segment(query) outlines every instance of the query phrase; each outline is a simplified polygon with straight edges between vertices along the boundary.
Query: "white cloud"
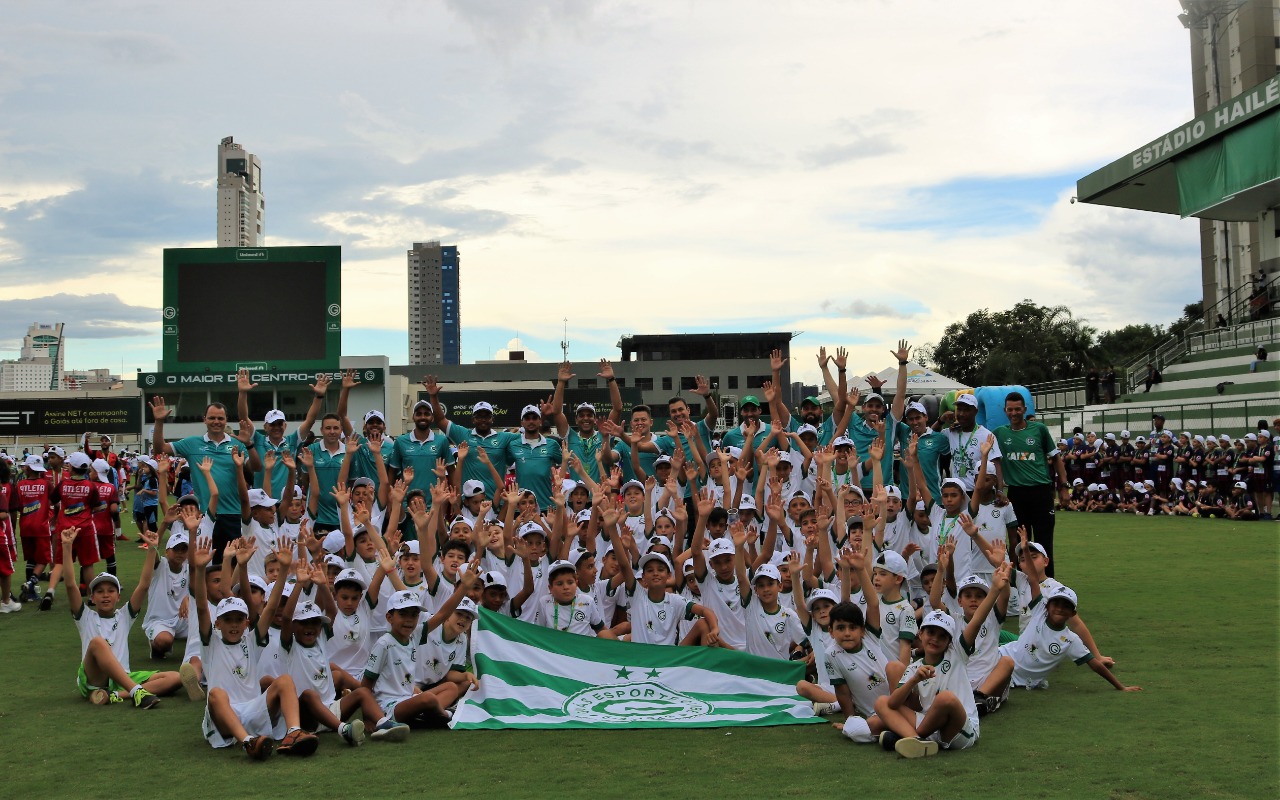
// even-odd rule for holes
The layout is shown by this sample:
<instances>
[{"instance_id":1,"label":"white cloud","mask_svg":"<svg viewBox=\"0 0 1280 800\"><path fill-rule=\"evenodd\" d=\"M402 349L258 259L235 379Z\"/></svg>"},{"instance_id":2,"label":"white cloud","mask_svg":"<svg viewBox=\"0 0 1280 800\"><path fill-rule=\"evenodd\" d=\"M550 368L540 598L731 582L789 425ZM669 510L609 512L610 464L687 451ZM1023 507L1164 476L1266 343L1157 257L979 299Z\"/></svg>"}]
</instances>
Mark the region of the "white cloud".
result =
<instances>
[{"instance_id":1,"label":"white cloud","mask_svg":"<svg viewBox=\"0 0 1280 800\"><path fill-rule=\"evenodd\" d=\"M318 0L302 18L293 7L231 1L220 5L53 1L10 8L0 42L0 260L10 290L30 294L101 292L104 276L129 282L127 302L158 307L161 248L212 242L214 147L228 132L263 159L268 243L344 245L344 319L352 326L402 330L405 319L404 253L413 241L438 238L462 247L464 358L469 325L558 341L564 316L581 332L574 357L613 356L618 334L720 326L803 330L796 367L812 383L817 341L850 343L860 368L879 370L896 338L935 342L945 325L982 306L1005 308L1024 298L1059 304L1101 326L1163 321L1199 293L1195 223L1066 203L1071 181L1191 117L1187 36L1166 0L1114 3L1103 26L1093 6L991 2L979 17L965 4L931 4L925 13L904 14L900 4L848 2L647 4L585 0L377 2L361 6ZM1011 221L969 224L993 216L994 197ZM1160 286L1131 296L1154 273ZM969 181L985 187L974 195L955 190ZM1023 194L1002 198L1004 180Z\"/></svg>"}]
</instances>

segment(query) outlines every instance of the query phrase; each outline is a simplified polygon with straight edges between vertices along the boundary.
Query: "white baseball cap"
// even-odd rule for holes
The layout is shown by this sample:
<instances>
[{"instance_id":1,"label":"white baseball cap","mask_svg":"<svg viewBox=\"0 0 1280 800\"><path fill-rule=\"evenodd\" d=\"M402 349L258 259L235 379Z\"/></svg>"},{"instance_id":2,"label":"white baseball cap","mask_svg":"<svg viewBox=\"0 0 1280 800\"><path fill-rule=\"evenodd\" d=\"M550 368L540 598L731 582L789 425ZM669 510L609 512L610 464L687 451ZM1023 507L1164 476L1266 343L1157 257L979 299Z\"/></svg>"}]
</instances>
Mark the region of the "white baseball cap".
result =
<instances>
[{"instance_id":1,"label":"white baseball cap","mask_svg":"<svg viewBox=\"0 0 1280 800\"><path fill-rule=\"evenodd\" d=\"M527 522L520 526L518 533L518 537L523 538L526 536L535 534L539 535L546 536L546 531L542 526L535 522Z\"/></svg>"},{"instance_id":2,"label":"white baseball cap","mask_svg":"<svg viewBox=\"0 0 1280 800\"><path fill-rule=\"evenodd\" d=\"M796 431L796 435L802 435L808 433L817 436L818 434L818 429L811 424L806 423L798 427Z\"/></svg>"},{"instance_id":3,"label":"white baseball cap","mask_svg":"<svg viewBox=\"0 0 1280 800\"><path fill-rule=\"evenodd\" d=\"M963 579L956 587L957 596L964 588L981 588L985 594L990 592L990 585L985 579L976 574L971 574Z\"/></svg>"},{"instance_id":4,"label":"white baseball cap","mask_svg":"<svg viewBox=\"0 0 1280 800\"><path fill-rule=\"evenodd\" d=\"M87 455L82 452L74 452L66 459L66 463L73 469L87 469L92 466L91 461Z\"/></svg>"},{"instance_id":5,"label":"white baseball cap","mask_svg":"<svg viewBox=\"0 0 1280 800\"><path fill-rule=\"evenodd\" d=\"M292 617L293 621L300 621L325 617L324 612L315 603L308 601L300 603L296 606Z\"/></svg>"},{"instance_id":6,"label":"white baseball cap","mask_svg":"<svg viewBox=\"0 0 1280 800\"><path fill-rule=\"evenodd\" d=\"M1032 541L1028 543L1030 548L1041 555L1047 558L1048 556L1044 547L1037 542ZM1015 557L1021 558L1022 550L1022 545L1019 543L1015 548Z\"/></svg>"},{"instance_id":7,"label":"white baseball cap","mask_svg":"<svg viewBox=\"0 0 1280 800\"><path fill-rule=\"evenodd\" d=\"M48 471L42 459L39 455L31 454L26 457L23 463L24 466L34 471L41 472Z\"/></svg>"},{"instance_id":8,"label":"white baseball cap","mask_svg":"<svg viewBox=\"0 0 1280 800\"><path fill-rule=\"evenodd\" d=\"M934 610L927 614L920 622L920 628L931 627L937 627L942 629L948 633L954 641L957 633L955 620L949 613L939 610Z\"/></svg>"},{"instance_id":9,"label":"white baseball cap","mask_svg":"<svg viewBox=\"0 0 1280 800\"><path fill-rule=\"evenodd\" d=\"M1130 438L1130 432L1127 430L1122 430L1120 434L1120 438L1125 439Z\"/></svg>"},{"instance_id":10,"label":"white baseball cap","mask_svg":"<svg viewBox=\"0 0 1280 800\"><path fill-rule=\"evenodd\" d=\"M178 530L171 534L168 539L165 546L166 549L172 549L182 545L190 545L188 532L185 530Z\"/></svg>"},{"instance_id":11,"label":"white baseball cap","mask_svg":"<svg viewBox=\"0 0 1280 800\"><path fill-rule=\"evenodd\" d=\"M215 608L215 618L219 618L224 615L231 613L240 613L248 616L249 611L246 603L238 597L227 597L220 601Z\"/></svg>"},{"instance_id":12,"label":"white baseball cap","mask_svg":"<svg viewBox=\"0 0 1280 800\"><path fill-rule=\"evenodd\" d=\"M712 539L705 551L705 557L709 560L722 555L734 555L736 552L736 547L732 540L725 537Z\"/></svg>"},{"instance_id":13,"label":"white baseball cap","mask_svg":"<svg viewBox=\"0 0 1280 800\"><path fill-rule=\"evenodd\" d=\"M955 400L955 405L967 405L976 408L978 404L975 396L971 394L964 394L956 396Z\"/></svg>"},{"instance_id":14,"label":"white baseball cap","mask_svg":"<svg viewBox=\"0 0 1280 800\"><path fill-rule=\"evenodd\" d=\"M589 410L595 413L595 407L592 403L588 402L582 402L577 405L575 409L575 413L579 411L585 410Z\"/></svg>"},{"instance_id":15,"label":"white baseball cap","mask_svg":"<svg viewBox=\"0 0 1280 800\"><path fill-rule=\"evenodd\" d=\"M434 411L432 404L426 400L419 400L412 406L412 412L416 412L420 407L425 407L429 411Z\"/></svg>"},{"instance_id":16,"label":"white baseball cap","mask_svg":"<svg viewBox=\"0 0 1280 800\"><path fill-rule=\"evenodd\" d=\"M763 578L770 578L781 583L781 575L777 567L771 563L765 563L758 568L751 579L752 584Z\"/></svg>"},{"instance_id":17,"label":"white baseball cap","mask_svg":"<svg viewBox=\"0 0 1280 800\"><path fill-rule=\"evenodd\" d=\"M1247 490L1247 484L1242 481L1237 481L1233 483L1233 488L1243 490Z\"/></svg>"},{"instance_id":18,"label":"white baseball cap","mask_svg":"<svg viewBox=\"0 0 1280 800\"><path fill-rule=\"evenodd\" d=\"M917 412L922 414L928 416L927 410L923 404L919 402L913 401L906 406L906 413Z\"/></svg>"},{"instance_id":19,"label":"white baseball cap","mask_svg":"<svg viewBox=\"0 0 1280 800\"><path fill-rule=\"evenodd\" d=\"M891 485L884 486L884 490L886 497L902 500L902 494L900 488L896 485Z\"/></svg>"},{"instance_id":20,"label":"white baseball cap","mask_svg":"<svg viewBox=\"0 0 1280 800\"><path fill-rule=\"evenodd\" d=\"M327 533L322 541L322 548L329 553L336 553L342 551L345 547L346 541L344 533L340 529L336 529Z\"/></svg>"},{"instance_id":21,"label":"white baseball cap","mask_svg":"<svg viewBox=\"0 0 1280 800\"><path fill-rule=\"evenodd\" d=\"M493 571L485 571L481 577L481 582L484 588L495 586L500 586L505 589L507 586L507 581L505 577L501 572Z\"/></svg>"},{"instance_id":22,"label":"white baseball cap","mask_svg":"<svg viewBox=\"0 0 1280 800\"><path fill-rule=\"evenodd\" d=\"M891 573L902 577L906 577L908 572L906 560L898 553L892 550L887 550L879 555L874 563L876 567L880 567Z\"/></svg>"},{"instance_id":23,"label":"white baseball cap","mask_svg":"<svg viewBox=\"0 0 1280 800\"><path fill-rule=\"evenodd\" d=\"M586 508L577 513L575 516L575 523L585 523L590 521L592 514L592 509Z\"/></svg>"},{"instance_id":24,"label":"white baseball cap","mask_svg":"<svg viewBox=\"0 0 1280 800\"><path fill-rule=\"evenodd\" d=\"M248 499L250 507L275 507L277 503L263 489L256 488L248 490Z\"/></svg>"},{"instance_id":25,"label":"white baseball cap","mask_svg":"<svg viewBox=\"0 0 1280 800\"><path fill-rule=\"evenodd\" d=\"M464 482L462 488L462 497L467 498L485 494L485 488L482 481L472 479Z\"/></svg>"},{"instance_id":26,"label":"white baseball cap","mask_svg":"<svg viewBox=\"0 0 1280 800\"><path fill-rule=\"evenodd\" d=\"M846 436L838 436L832 442L833 449L844 446L854 447L854 443L853 440Z\"/></svg>"},{"instance_id":27,"label":"white baseball cap","mask_svg":"<svg viewBox=\"0 0 1280 800\"><path fill-rule=\"evenodd\" d=\"M368 588L368 584L367 579L356 569L346 568L334 578L333 583L335 587L340 583L347 582L355 583L360 586L362 591Z\"/></svg>"},{"instance_id":28,"label":"white baseball cap","mask_svg":"<svg viewBox=\"0 0 1280 800\"><path fill-rule=\"evenodd\" d=\"M266 413L264 420L264 424L271 424L277 422L283 422L286 418L284 412L278 409L272 409Z\"/></svg>"},{"instance_id":29,"label":"white baseball cap","mask_svg":"<svg viewBox=\"0 0 1280 800\"><path fill-rule=\"evenodd\" d=\"M333 553L325 555L323 561L326 566L332 566L337 568L340 572L347 569L345 560Z\"/></svg>"},{"instance_id":30,"label":"white baseball cap","mask_svg":"<svg viewBox=\"0 0 1280 800\"><path fill-rule=\"evenodd\" d=\"M620 489L620 494L624 494L629 488L634 487L644 491L644 484L637 480L633 479L623 483Z\"/></svg>"},{"instance_id":31,"label":"white baseball cap","mask_svg":"<svg viewBox=\"0 0 1280 800\"><path fill-rule=\"evenodd\" d=\"M481 401L474 404L472 410L473 414L485 411L492 413L495 411L493 407L489 402Z\"/></svg>"},{"instance_id":32,"label":"white baseball cap","mask_svg":"<svg viewBox=\"0 0 1280 800\"><path fill-rule=\"evenodd\" d=\"M521 409L520 416L521 419L531 414L541 418L542 415L540 410L536 405L530 404L525 406Z\"/></svg>"},{"instance_id":33,"label":"white baseball cap","mask_svg":"<svg viewBox=\"0 0 1280 800\"><path fill-rule=\"evenodd\" d=\"M640 558L639 563L639 569L641 573L649 562L657 561L665 565L669 572L674 572L673 568L670 561L665 554L650 552Z\"/></svg>"},{"instance_id":34,"label":"white baseball cap","mask_svg":"<svg viewBox=\"0 0 1280 800\"><path fill-rule=\"evenodd\" d=\"M388 601L388 611L411 609L421 610L422 606L420 598L416 592L410 591L399 591L392 594Z\"/></svg>"},{"instance_id":35,"label":"white baseball cap","mask_svg":"<svg viewBox=\"0 0 1280 800\"><path fill-rule=\"evenodd\" d=\"M548 582L556 573L561 571L576 572L576 565L568 560L557 560L550 564L546 572Z\"/></svg>"},{"instance_id":36,"label":"white baseball cap","mask_svg":"<svg viewBox=\"0 0 1280 800\"><path fill-rule=\"evenodd\" d=\"M1103 438L1110 441L1115 441L1117 436L1113 433L1106 433Z\"/></svg>"},{"instance_id":37,"label":"white baseball cap","mask_svg":"<svg viewBox=\"0 0 1280 800\"><path fill-rule=\"evenodd\" d=\"M90 582L88 586L88 590L91 594L97 585L108 582L114 584L119 591L121 588L121 584L118 578L114 575L108 572L103 572L95 576Z\"/></svg>"},{"instance_id":38,"label":"white baseball cap","mask_svg":"<svg viewBox=\"0 0 1280 800\"><path fill-rule=\"evenodd\" d=\"M666 454L661 454L654 459L653 466L656 467L660 465L668 465L672 463L672 458Z\"/></svg>"},{"instance_id":39,"label":"white baseball cap","mask_svg":"<svg viewBox=\"0 0 1280 800\"><path fill-rule=\"evenodd\" d=\"M398 549L398 556L403 555L415 555L420 556L421 552L421 546L419 540L410 540L412 541L403 542Z\"/></svg>"},{"instance_id":40,"label":"white baseball cap","mask_svg":"<svg viewBox=\"0 0 1280 800\"><path fill-rule=\"evenodd\" d=\"M1059 584L1051 588L1046 592L1044 597L1046 602L1056 599L1061 599L1070 602L1073 608L1077 608L1078 604L1077 597L1073 590L1064 585Z\"/></svg>"},{"instance_id":41,"label":"white baseball cap","mask_svg":"<svg viewBox=\"0 0 1280 800\"><path fill-rule=\"evenodd\" d=\"M811 592L805 602L806 608L811 609L814 603L819 600L828 600L834 603L838 603L839 599L837 595L829 589L825 588L820 588Z\"/></svg>"},{"instance_id":42,"label":"white baseball cap","mask_svg":"<svg viewBox=\"0 0 1280 800\"><path fill-rule=\"evenodd\" d=\"M754 510L758 510L754 495L744 494L739 501L739 511L746 509Z\"/></svg>"},{"instance_id":43,"label":"white baseball cap","mask_svg":"<svg viewBox=\"0 0 1280 800\"><path fill-rule=\"evenodd\" d=\"M871 392L864 397L862 401L864 405L869 402L874 400L879 401L882 405L885 402L883 396L876 392Z\"/></svg>"},{"instance_id":44,"label":"white baseball cap","mask_svg":"<svg viewBox=\"0 0 1280 800\"><path fill-rule=\"evenodd\" d=\"M572 564L575 568L586 558L595 555L591 552L581 547L575 547L570 553L568 557L568 563Z\"/></svg>"},{"instance_id":45,"label":"white baseball cap","mask_svg":"<svg viewBox=\"0 0 1280 800\"><path fill-rule=\"evenodd\" d=\"M670 538L663 536L656 536L656 535L649 538L647 543L649 551L655 547L660 546L665 546L670 550L673 546Z\"/></svg>"}]
</instances>

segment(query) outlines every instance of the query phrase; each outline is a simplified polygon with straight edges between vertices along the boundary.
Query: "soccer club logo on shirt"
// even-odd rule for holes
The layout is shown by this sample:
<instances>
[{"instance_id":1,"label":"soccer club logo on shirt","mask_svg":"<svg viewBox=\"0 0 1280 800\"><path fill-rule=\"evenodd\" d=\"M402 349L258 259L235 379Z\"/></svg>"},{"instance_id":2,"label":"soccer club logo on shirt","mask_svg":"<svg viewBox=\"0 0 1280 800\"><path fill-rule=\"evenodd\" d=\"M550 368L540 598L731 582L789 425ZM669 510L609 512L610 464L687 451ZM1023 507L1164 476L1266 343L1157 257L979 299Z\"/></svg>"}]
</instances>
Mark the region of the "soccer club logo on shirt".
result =
<instances>
[{"instance_id":1,"label":"soccer club logo on shirt","mask_svg":"<svg viewBox=\"0 0 1280 800\"><path fill-rule=\"evenodd\" d=\"M1061 654L1062 648L1059 642L1051 642L1048 646L1049 653L1053 656L1057 656Z\"/></svg>"},{"instance_id":2,"label":"soccer club logo on shirt","mask_svg":"<svg viewBox=\"0 0 1280 800\"><path fill-rule=\"evenodd\" d=\"M888 624L896 624L896 614L891 610L886 613L885 620Z\"/></svg>"},{"instance_id":3,"label":"soccer club logo on shirt","mask_svg":"<svg viewBox=\"0 0 1280 800\"><path fill-rule=\"evenodd\" d=\"M950 670L952 666L949 659L944 659L940 664L938 668L942 674L947 674Z\"/></svg>"},{"instance_id":4,"label":"soccer club logo on shirt","mask_svg":"<svg viewBox=\"0 0 1280 800\"><path fill-rule=\"evenodd\" d=\"M312 675L311 680L316 683L324 682L328 677L327 667L321 664Z\"/></svg>"},{"instance_id":5,"label":"soccer club logo on shirt","mask_svg":"<svg viewBox=\"0 0 1280 800\"><path fill-rule=\"evenodd\" d=\"M874 673L868 673L868 681L866 685L867 690L872 691L881 683L883 679Z\"/></svg>"}]
</instances>

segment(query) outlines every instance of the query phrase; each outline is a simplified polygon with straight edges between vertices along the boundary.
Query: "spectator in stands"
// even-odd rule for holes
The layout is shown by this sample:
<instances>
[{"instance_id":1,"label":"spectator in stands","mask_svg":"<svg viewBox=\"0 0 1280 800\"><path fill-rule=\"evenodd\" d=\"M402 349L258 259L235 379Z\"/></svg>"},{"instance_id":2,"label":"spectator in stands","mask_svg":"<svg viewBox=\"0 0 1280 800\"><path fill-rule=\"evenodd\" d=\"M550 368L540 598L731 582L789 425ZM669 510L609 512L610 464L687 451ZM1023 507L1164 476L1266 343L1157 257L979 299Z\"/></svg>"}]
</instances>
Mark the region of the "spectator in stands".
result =
<instances>
[{"instance_id":1,"label":"spectator in stands","mask_svg":"<svg viewBox=\"0 0 1280 800\"><path fill-rule=\"evenodd\" d=\"M1250 373L1256 373L1259 366L1267 360L1267 351L1265 347L1260 346L1255 353L1255 359L1251 362L1249 370Z\"/></svg>"},{"instance_id":2,"label":"spectator in stands","mask_svg":"<svg viewBox=\"0 0 1280 800\"><path fill-rule=\"evenodd\" d=\"M1114 404L1117 393L1117 375L1114 365L1109 365L1103 374L1102 378L1103 402L1110 404Z\"/></svg>"},{"instance_id":3,"label":"spectator in stands","mask_svg":"<svg viewBox=\"0 0 1280 800\"><path fill-rule=\"evenodd\" d=\"M1162 383L1162 375L1153 362L1148 362L1147 367L1147 374L1144 382L1145 386L1144 393L1149 393L1152 386Z\"/></svg>"},{"instance_id":4,"label":"spectator in stands","mask_svg":"<svg viewBox=\"0 0 1280 800\"><path fill-rule=\"evenodd\" d=\"M1099 389L1100 383L1099 371L1095 368L1090 368L1086 377L1086 404L1090 405L1100 403L1100 393Z\"/></svg>"}]
</instances>

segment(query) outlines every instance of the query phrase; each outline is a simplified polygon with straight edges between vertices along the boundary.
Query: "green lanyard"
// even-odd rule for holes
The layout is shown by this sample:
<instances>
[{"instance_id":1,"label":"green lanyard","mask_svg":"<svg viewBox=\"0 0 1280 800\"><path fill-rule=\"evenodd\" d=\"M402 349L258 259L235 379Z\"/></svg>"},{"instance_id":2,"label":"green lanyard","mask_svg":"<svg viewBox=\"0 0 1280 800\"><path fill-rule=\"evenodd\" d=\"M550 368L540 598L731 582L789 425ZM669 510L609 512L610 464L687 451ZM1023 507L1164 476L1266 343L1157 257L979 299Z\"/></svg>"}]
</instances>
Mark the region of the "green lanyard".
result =
<instances>
[{"instance_id":1,"label":"green lanyard","mask_svg":"<svg viewBox=\"0 0 1280 800\"><path fill-rule=\"evenodd\" d=\"M572 611L573 607L573 603L570 604L570 610L567 612L569 619L565 628L561 629L558 624L559 610L559 603L554 603L553 616L553 624L556 629L567 632L571 624L573 615Z\"/></svg>"},{"instance_id":2,"label":"green lanyard","mask_svg":"<svg viewBox=\"0 0 1280 800\"><path fill-rule=\"evenodd\" d=\"M952 519L949 525L947 523L947 519L944 515L944 519L941 524L942 530L939 536L939 547L945 545L949 538L950 529L951 531L958 521L958 515Z\"/></svg>"},{"instance_id":3,"label":"green lanyard","mask_svg":"<svg viewBox=\"0 0 1280 800\"><path fill-rule=\"evenodd\" d=\"M976 434L976 426L971 432L967 441L961 439L959 450L964 454L964 461L958 463L957 468L960 477L965 477L967 473L970 464L972 460L967 451L968 445L972 442L973 438Z\"/></svg>"}]
</instances>

